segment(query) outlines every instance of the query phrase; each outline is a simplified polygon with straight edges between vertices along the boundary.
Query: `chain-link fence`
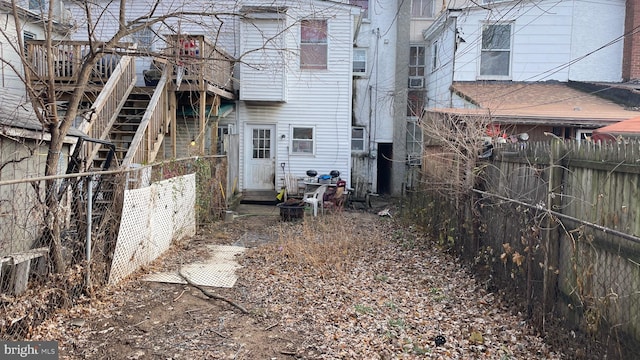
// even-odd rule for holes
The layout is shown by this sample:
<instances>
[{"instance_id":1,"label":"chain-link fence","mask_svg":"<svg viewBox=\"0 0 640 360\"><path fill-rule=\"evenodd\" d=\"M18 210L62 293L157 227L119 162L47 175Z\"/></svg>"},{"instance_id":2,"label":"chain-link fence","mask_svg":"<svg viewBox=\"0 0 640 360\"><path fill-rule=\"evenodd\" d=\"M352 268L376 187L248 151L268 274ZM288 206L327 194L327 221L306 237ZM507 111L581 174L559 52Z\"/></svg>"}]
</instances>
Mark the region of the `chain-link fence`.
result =
<instances>
[{"instance_id":1,"label":"chain-link fence","mask_svg":"<svg viewBox=\"0 0 640 360\"><path fill-rule=\"evenodd\" d=\"M32 328L40 323L56 309L71 306L80 300L90 298L95 290L114 280L113 271L122 268L121 263L132 263L132 258L121 261L125 254L116 250L132 238L127 235L127 226L138 226L136 235L159 227L152 224L168 224L167 216L177 220L166 242L169 246L173 238L186 234L181 228L218 220L227 208L226 183L226 158L213 156L178 160L122 171L77 174L0 182L0 337L4 339L27 339ZM115 282L130 273L134 269L115 277ZM159 254L153 253L145 261L151 261ZM189 203L192 210L180 208ZM145 200L135 202L136 196ZM127 199L134 199L133 205ZM189 182L193 184L189 191Z\"/></svg>"}]
</instances>

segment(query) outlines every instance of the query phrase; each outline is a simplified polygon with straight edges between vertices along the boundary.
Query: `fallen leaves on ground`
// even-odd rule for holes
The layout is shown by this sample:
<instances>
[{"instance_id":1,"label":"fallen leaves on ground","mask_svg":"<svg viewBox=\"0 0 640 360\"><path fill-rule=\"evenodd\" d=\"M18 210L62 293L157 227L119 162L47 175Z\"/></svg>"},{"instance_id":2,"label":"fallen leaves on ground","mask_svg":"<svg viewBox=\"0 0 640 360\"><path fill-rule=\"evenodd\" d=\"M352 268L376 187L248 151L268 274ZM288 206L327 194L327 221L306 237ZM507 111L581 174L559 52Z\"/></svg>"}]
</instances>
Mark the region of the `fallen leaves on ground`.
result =
<instances>
[{"instance_id":1,"label":"fallen leaves on ground","mask_svg":"<svg viewBox=\"0 0 640 360\"><path fill-rule=\"evenodd\" d=\"M325 220L335 230L326 234L318 233L328 226L317 226L313 238L298 235L311 232L304 225L281 232L279 241L253 250L247 255L241 275L251 292L250 301L266 312L277 315L284 331L303 331L307 339L304 344L298 344L298 355L305 358L342 359L478 358L494 359L498 358L547 359L558 358L526 324L521 317L512 314L493 294L486 291L461 267L455 258L440 251L411 227L403 227L386 218L343 216ZM317 260L308 252L304 257L305 261L295 258L287 248L315 248L320 243L341 243L354 232L360 234L359 239L349 238L363 246L351 246L348 250L356 253L347 254L341 251L345 246L335 246L328 260L326 254L317 252ZM339 260L343 257L349 258L349 266ZM445 342L440 347L436 343L437 336Z\"/></svg>"},{"instance_id":2,"label":"fallen leaves on ground","mask_svg":"<svg viewBox=\"0 0 640 360\"><path fill-rule=\"evenodd\" d=\"M33 332L32 339L60 341L62 358L161 359L480 359L558 359L564 357L550 350L522 318L475 281L456 258L437 248L416 229L399 223L395 218L379 217L374 214L345 212L297 222L280 222L273 216L240 218L199 235L188 242L175 247L148 269L176 270L188 260L199 259L202 247L208 244L231 244L249 234L260 233L259 239L275 239L257 244L240 258L239 280L234 289L212 289L249 309L249 314L243 314L224 302L208 299L197 290L181 284L163 284L142 282L136 276L117 286L106 289L97 298L82 305L62 311Z\"/></svg>"}]
</instances>

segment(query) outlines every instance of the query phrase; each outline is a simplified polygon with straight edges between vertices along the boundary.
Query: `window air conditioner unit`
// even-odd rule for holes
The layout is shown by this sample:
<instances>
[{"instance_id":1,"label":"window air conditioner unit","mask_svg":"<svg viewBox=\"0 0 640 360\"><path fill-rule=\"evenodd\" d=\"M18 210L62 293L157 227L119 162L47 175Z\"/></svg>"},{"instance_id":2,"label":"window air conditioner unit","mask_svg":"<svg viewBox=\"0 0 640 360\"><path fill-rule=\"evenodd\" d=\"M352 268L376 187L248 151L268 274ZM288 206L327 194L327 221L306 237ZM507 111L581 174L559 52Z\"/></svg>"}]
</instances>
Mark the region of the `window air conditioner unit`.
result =
<instances>
[{"instance_id":1,"label":"window air conditioner unit","mask_svg":"<svg viewBox=\"0 0 640 360\"><path fill-rule=\"evenodd\" d=\"M424 77L410 77L409 80L409 88L424 88Z\"/></svg>"}]
</instances>

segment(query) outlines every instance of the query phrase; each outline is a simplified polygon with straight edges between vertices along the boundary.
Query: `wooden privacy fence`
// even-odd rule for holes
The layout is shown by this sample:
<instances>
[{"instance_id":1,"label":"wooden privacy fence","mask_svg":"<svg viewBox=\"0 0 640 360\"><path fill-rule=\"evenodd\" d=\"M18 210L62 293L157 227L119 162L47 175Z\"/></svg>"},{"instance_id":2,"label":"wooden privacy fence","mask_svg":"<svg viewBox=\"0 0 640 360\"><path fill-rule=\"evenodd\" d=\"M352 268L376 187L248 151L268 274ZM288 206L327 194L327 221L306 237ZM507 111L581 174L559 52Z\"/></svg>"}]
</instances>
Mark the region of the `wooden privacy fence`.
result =
<instances>
[{"instance_id":1,"label":"wooden privacy fence","mask_svg":"<svg viewBox=\"0 0 640 360\"><path fill-rule=\"evenodd\" d=\"M624 358L640 353L640 266L640 143L602 144L555 141L550 143L537 143L506 145L495 150L493 159L478 163L474 173L476 186L463 200L430 190L429 179L424 179L424 187L412 200L415 214L425 214L420 220L444 244L451 245L476 266L476 270L486 273L489 287L507 292L518 299L535 325L544 331L550 324L559 322L585 337L586 354L593 357Z\"/></svg>"}]
</instances>

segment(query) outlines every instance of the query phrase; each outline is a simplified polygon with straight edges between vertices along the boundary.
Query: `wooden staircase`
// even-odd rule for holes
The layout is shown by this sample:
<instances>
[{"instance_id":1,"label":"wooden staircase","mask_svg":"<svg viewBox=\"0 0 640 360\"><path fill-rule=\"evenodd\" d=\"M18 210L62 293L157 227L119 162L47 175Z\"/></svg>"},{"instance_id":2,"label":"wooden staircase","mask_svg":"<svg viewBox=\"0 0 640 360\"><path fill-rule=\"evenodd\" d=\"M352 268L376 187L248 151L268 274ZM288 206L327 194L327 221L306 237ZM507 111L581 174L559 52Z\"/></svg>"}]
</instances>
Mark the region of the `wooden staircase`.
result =
<instances>
[{"instance_id":1,"label":"wooden staircase","mask_svg":"<svg viewBox=\"0 0 640 360\"><path fill-rule=\"evenodd\" d=\"M130 150L132 142L138 130L143 119L152 96L153 89L141 88L134 88L125 101L112 126L109 131L108 142L114 145L114 151L115 163L121 164L127 153ZM103 165L108 157L110 152L110 148L101 147L92 161L92 169L97 170L103 169Z\"/></svg>"}]
</instances>

